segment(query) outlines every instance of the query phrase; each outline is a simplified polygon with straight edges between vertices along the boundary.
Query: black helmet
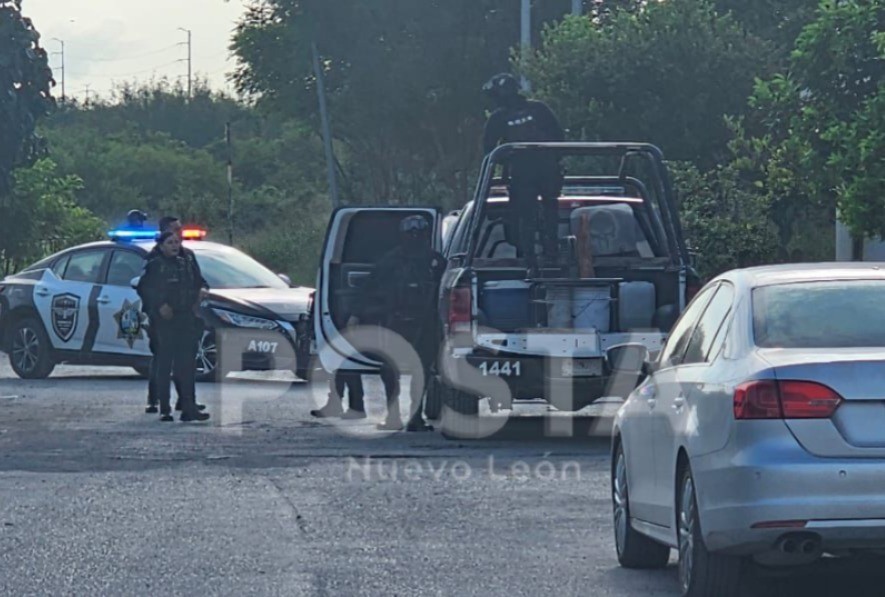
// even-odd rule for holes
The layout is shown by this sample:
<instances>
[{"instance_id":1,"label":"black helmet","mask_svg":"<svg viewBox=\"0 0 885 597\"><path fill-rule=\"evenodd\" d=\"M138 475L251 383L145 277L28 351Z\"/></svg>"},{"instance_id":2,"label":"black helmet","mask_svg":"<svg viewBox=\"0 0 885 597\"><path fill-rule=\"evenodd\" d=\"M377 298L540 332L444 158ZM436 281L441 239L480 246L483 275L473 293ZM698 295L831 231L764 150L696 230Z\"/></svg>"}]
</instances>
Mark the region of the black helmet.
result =
<instances>
[{"instance_id":1,"label":"black helmet","mask_svg":"<svg viewBox=\"0 0 885 597\"><path fill-rule=\"evenodd\" d=\"M404 235L414 236L415 235L422 235L429 231L430 225L426 218L419 215L415 215L404 218L401 222L399 228L400 233Z\"/></svg>"},{"instance_id":2,"label":"black helmet","mask_svg":"<svg viewBox=\"0 0 885 597\"><path fill-rule=\"evenodd\" d=\"M135 209L128 212L127 217L128 226L142 228L145 222L148 218L148 214L140 210Z\"/></svg>"},{"instance_id":3,"label":"black helmet","mask_svg":"<svg viewBox=\"0 0 885 597\"><path fill-rule=\"evenodd\" d=\"M486 95L499 104L514 100L520 96L520 86L517 78L508 73L503 73L493 76L483 87L483 91Z\"/></svg>"},{"instance_id":4,"label":"black helmet","mask_svg":"<svg viewBox=\"0 0 885 597\"><path fill-rule=\"evenodd\" d=\"M404 247L409 251L411 256L416 256L419 254L423 254L425 249L429 248L429 240L430 224L426 218L419 215L415 215L404 218L400 223L399 228L400 237Z\"/></svg>"}]
</instances>

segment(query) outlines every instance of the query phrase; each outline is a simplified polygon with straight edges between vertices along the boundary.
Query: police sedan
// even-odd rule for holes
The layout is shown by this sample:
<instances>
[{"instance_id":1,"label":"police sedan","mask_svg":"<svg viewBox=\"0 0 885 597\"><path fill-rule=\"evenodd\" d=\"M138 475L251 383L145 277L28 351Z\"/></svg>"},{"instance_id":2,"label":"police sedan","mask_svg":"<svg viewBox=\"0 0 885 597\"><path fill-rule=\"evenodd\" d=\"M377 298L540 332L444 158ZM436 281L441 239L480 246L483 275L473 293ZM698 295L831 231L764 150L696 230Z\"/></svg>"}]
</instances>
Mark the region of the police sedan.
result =
<instances>
[{"instance_id":1,"label":"police sedan","mask_svg":"<svg viewBox=\"0 0 885 597\"><path fill-rule=\"evenodd\" d=\"M150 325L132 283L142 272L146 256L155 244L156 230L119 230L110 232L108 241L86 244L61 251L0 282L0 349L9 355L12 368L21 379L45 379L60 363L133 367L144 376L151 360L146 328ZM206 381L223 379L230 371L289 369L301 375L307 357L297 358L303 350L296 331L306 318L311 288L296 287L237 249L205 240L205 230L184 229L184 245L194 252L211 291L200 307L206 326L197 355L198 379Z\"/></svg>"}]
</instances>

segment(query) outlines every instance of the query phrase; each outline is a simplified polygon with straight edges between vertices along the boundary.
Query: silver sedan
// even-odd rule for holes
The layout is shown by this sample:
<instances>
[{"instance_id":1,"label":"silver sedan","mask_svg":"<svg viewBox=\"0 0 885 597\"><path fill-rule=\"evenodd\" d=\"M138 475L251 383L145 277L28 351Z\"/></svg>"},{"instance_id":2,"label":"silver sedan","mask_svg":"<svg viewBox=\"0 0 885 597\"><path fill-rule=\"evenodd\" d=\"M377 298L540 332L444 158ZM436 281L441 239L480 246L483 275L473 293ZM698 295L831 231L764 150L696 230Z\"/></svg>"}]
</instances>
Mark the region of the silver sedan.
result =
<instances>
[{"instance_id":1,"label":"silver sedan","mask_svg":"<svg viewBox=\"0 0 885 597\"><path fill-rule=\"evenodd\" d=\"M767 568L797 567L812 564L825 555L847 556L865 552L885 553L885 271L872 264L825 264L758 268L729 272L707 285L686 310L657 359L644 365L644 379L618 412L613 430L612 485L617 554L622 567L651 568L666 566L672 548L678 549L680 586L685 597L735 596L749 561Z\"/></svg>"}]
</instances>

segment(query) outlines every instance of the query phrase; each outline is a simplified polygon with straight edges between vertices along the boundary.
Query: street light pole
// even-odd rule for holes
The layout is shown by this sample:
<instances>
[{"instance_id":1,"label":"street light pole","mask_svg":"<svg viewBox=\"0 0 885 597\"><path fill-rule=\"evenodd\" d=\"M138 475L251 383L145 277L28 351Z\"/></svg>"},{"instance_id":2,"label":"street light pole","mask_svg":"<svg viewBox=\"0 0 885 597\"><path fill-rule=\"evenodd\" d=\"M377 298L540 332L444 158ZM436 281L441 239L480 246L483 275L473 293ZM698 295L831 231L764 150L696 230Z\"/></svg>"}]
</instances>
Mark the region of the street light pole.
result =
<instances>
[{"instance_id":1,"label":"street light pole","mask_svg":"<svg viewBox=\"0 0 885 597\"><path fill-rule=\"evenodd\" d=\"M63 40L56 38L52 38L52 40L58 42L60 45L61 49L60 53L55 54L60 54L61 60L61 83L62 95L61 97L62 103L65 103L66 98L65 85L65 43Z\"/></svg>"}]
</instances>

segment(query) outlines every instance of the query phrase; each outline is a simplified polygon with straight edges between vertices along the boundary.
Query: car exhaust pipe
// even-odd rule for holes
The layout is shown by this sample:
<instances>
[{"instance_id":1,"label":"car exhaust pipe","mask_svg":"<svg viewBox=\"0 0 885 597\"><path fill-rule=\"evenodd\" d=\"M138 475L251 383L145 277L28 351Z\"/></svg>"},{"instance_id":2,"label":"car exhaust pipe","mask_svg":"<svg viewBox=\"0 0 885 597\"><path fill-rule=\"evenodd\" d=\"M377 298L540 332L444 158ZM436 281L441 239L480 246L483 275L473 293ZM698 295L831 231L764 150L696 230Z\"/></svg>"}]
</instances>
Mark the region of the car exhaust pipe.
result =
<instances>
[{"instance_id":1,"label":"car exhaust pipe","mask_svg":"<svg viewBox=\"0 0 885 597\"><path fill-rule=\"evenodd\" d=\"M814 534L806 533L791 533L781 536L776 542L774 548L776 553L789 560L794 561L810 562L820 557L822 550L822 542L820 537Z\"/></svg>"},{"instance_id":2,"label":"car exhaust pipe","mask_svg":"<svg viewBox=\"0 0 885 597\"><path fill-rule=\"evenodd\" d=\"M791 538L787 537L779 540L777 549L782 553L789 554L795 554L800 544L795 540Z\"/></svg>"},{"instance_id":3,"label":"car exhaust pipe","mask_svg":"<svg viewBox=\"0 0 885 597\"><path fill-rule=\"evenodd\" d=\"M820 550L820 541L816 539L809 539L802 542L800 546L800 550L802 554L807 556L817 554Z\"/></svg>"}]
</instances>

